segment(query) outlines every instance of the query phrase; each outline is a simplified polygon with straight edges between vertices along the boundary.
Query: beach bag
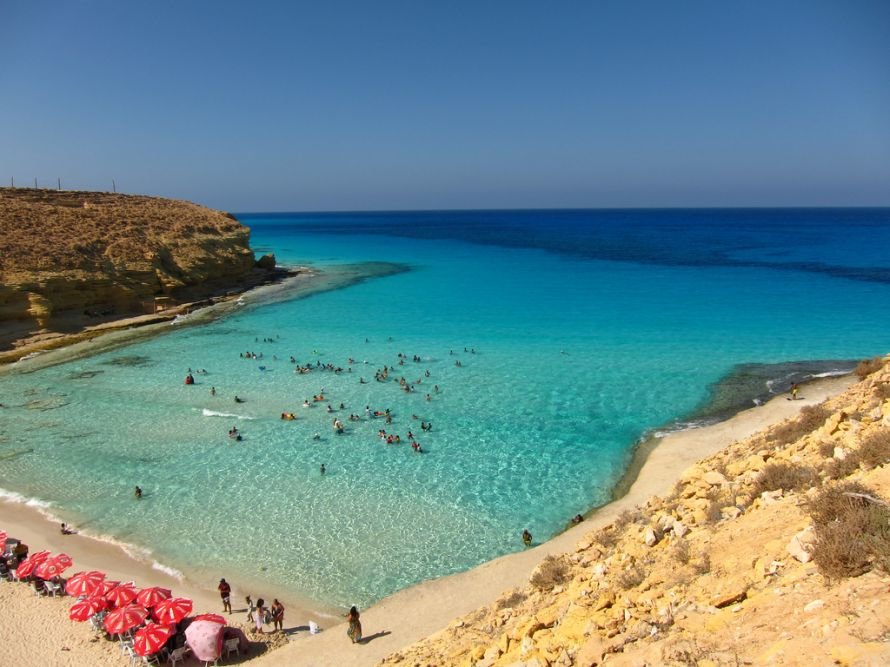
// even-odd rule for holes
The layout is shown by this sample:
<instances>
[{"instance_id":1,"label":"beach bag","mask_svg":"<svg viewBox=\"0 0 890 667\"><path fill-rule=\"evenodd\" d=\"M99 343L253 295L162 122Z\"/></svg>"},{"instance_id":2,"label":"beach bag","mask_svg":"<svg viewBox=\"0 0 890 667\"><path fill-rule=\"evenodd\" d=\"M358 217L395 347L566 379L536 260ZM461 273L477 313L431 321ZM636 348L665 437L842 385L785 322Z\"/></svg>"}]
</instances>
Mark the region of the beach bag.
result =
<instances>
[{"instance_id":1,"label":"beach bag","mask_svg":"<svg viewBox=\"0 0 890 667\"><path fill-rule=\"evenodd\" d=\"M273 622L273 616L271 612L272 611L266 611L264 617L264 623L267 624L272 624Z\"/></svg>"}]
</instances>

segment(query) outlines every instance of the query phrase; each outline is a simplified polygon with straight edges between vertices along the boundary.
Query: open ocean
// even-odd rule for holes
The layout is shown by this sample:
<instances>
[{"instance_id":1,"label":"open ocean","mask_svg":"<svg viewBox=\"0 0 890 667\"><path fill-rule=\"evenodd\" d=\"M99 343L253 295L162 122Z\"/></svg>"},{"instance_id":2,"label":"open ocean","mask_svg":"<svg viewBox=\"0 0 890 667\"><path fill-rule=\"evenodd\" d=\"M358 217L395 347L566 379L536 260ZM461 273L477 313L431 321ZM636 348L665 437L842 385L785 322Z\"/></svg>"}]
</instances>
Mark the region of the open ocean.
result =
<instances>
[{"instance_id":1,"label":"open ocean","mask_svg":"<svg viewBox=\"0 0 890 667\"><path fill-rule=\"evenodd\" d=\"M563 530L571 516L607 502L640 439L650 432L710 422L787 389L790 381L849 370L858 359L890 352L890 209L755 209L751 210L567 210L238 215L251 229L254 249L274 252L281 265L309 264L329 271L361 261L392 262L409 270L314 296L262 305L250 300L232 316L201 327L172 327L165 335L67 364L0 376L0 484L6 497L33 502L84 531L110 538L205 585L225 575L236 587L269 597L299 596L324 608L369 604L412 583L461 570L522 547L520 532L528 527L538 543ZM379 429L401 435L401 444L386 445L377 436ZM188 369L206 369L191 387L182 382ZM411 429L425 451L417 455L406 442ZM365 414L391 409L392 424ZM239 443L226 436L233 424L243 433ZM391 368L386 383L373 378L385 365ZM330 427L334 416L345 424L342 436ZM131 496L137 483L145 490L140 503ZM400 388L400 377L415 385L411 394ZM329 363L344 370L338 374L318 367ZM296 421L280 420L284 411L296 413ZM421 420L432 422L433 431L421 431ZM312 372L293 372L308 363Z\"/></svg>"}]
</instances>

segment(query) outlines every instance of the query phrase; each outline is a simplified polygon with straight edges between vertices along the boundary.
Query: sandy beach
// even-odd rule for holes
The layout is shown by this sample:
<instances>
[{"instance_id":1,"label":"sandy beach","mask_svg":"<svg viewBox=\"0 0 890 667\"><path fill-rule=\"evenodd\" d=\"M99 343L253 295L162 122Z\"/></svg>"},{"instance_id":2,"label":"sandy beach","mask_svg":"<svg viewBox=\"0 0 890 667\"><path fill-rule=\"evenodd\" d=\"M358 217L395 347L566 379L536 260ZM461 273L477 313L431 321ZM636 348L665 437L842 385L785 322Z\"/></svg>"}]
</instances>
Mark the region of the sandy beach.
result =
<instances>
[{"instance_id":1,"label":"sandy beach","mask_svg":"<svg viewBox=\"0 0 890 667\"><path fill-rule=\"evenodd\" d=\"M613 520L618 514L670 489L682 472L697 460L788 417L805 407L842 392L856 380L853 376L821 380L805 385L797 402L781 396L710 427L670 434L637 455L638 472L626 495L595 511L585 522L536 547L490 561L468 571L419 584L388 597L362 613L365 641L359 645L351 645L345 635L345 624L317 615L286 600L285 629L290 629L288 646L261 655L251 662L260 665L372 665L392 653L447 626L454 619L492 601L501 593L526 582L532 570L546 555L568 551L590 531ZM0 646L0 658L31 664L92 665L119 664L124 660L110 642L96 641L87 626L66 619L70 599L36 598L28 585L0 584L0 601L5 611L0 629L6 640ZM131 557L119 547L78 535L65 536L36 509L4 501L0 528L29 544L33 550L65 551L74 558L74 570L97 569L107 572L110 578L136 581L138 586L161 585L194 599L196 613L221 610L213 582L182 582ZM314 636L304 630L313 619L323 630ZM245 593L233 582L235 610ZM239 625L244 616L235 614Z\"/></svg>"}]
</instances>

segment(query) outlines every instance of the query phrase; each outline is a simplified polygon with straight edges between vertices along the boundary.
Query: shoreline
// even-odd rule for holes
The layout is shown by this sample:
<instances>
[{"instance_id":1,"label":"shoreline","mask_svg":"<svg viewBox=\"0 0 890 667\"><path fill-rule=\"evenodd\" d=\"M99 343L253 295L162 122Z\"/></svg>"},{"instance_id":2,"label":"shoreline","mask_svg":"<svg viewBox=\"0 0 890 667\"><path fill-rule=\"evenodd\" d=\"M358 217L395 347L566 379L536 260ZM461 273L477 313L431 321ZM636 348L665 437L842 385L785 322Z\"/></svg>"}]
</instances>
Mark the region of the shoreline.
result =
<instances>
[{"instance_id":1,"label":"shoreline","mask_svg":"<svg viewBox=\"0 0 890 667\"><path fill-rule=\"evenodd\" d=\"M289 637L293 645L256 658L263 665L338 665L343 664L374 665L388 655L446 627L453 620L495 600L503 592L526 583L531 572L544 557L568 551L589 532L612 521L624 511L646 501L651 496L666 493L683 471L695 462L739 440L797 413L800 409L840 393L856 382L854 375L815 380L803 387L803 396L793 402L780 395L764 405L753 407L717 424L649 438L635 449L630 466L613 493L627 493L588 513L583 523L569 528L535 547L491 560L466 571L420 583L388 596L363 612L366 635L375 639L359 648L349 645L339 631L310 636L302 631ZM182 581L128 554L121 546L83 535L62 536L53 522L37 508L3 499L3 528L15 537L21 537L34 549L64 550L75 558L75 569L101 569L122 580L136 579L139 585L162 585L194 599L196 610L217 611L220 604L210 581L206 588L186 577ZM339 618L285 598L287 626L304 628L311 619L326 630L340 627ZM233 581L233 599L237 609L245 591Z\"/></svg>"}]
</instances>

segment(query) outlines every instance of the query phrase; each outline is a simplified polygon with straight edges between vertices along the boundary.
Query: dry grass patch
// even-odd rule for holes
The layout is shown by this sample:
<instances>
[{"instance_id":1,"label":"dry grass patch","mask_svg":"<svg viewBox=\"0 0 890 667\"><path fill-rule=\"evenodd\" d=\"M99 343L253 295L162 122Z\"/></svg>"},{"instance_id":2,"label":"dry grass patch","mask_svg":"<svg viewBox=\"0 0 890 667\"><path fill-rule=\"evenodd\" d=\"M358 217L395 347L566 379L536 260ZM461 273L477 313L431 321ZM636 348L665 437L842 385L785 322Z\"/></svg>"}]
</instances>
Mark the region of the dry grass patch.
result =
<instances>
[{"instance_id":1,"label":"dry grass patch","mask_svg":"<svg viewBox=\"0 0 890 667\"><path fill-rule=\"evenodd\" d=\"M768 463L756 478L752 492L754 497L758 497L764 492L780 490L787 491L800 491L805 490L819 483L818 473L812 468L785 462Z\"/></svg>"},{"instance_id":2,"label":"dry grass patch","mask_svg":"<svg viewBox=\"0 0 890 667\"><path fill-rule=\"evenodd\" d=\"M863 379L869 375L879 370L883 367L884 363L882 357L874 357L871 359L860 361L855 370L856 375L861 379Z\"/></svg>"},{"instance_id":3,"label":"dry grass patch","mask_svg":"<svg viewBox=\"0 0 890 667\"><path fill-rule=\"evenodd\" d=\"M821 404L802 408L798 416L793 420L779 425L773 428L769 435L770 440L779 444L789 444L812 432L823 425L827 418L831 415L831 411Z\"/></svg>"},{"instance_id":4,"label":"dry grass patch","mask_svg":"<svg viewBox=\"0 0 890 667\"><path fill-rule=\"evenodd\" d=\"M567 582L571 577L571 569L569 564L561 558L551 555L545 558L538 566L530 577L530 582L532 586L542 591L550 590Z\"/></svg>"},{"instance_id":5,"label":"dry grass patch","mask_svg":"<svg viewBox=\"0 0 890 667\"><path fill-rule=\"evenodd\" d=\"M861 468L870 469L884 465L890 461L890 431L882 430L871 434L865 438L857 449L848 452L843 460L837 459L830 461L826 468L827 474L834 479L841 479L850 475Z\"/></svg>"},{"instance_id":6,"label":"dry grass patch","mask_svg":"<svg viewBox=\"0 0 890 667\"><path fill-rule=\"evenodd\" d=\"M856 482L846 481L827 488L808 504L807 510L813 521L816 538L814 561L822 574L830 578L856 577L876 567L890 572L890 505L868 488Z\"/></svg>"}]
</instances>

